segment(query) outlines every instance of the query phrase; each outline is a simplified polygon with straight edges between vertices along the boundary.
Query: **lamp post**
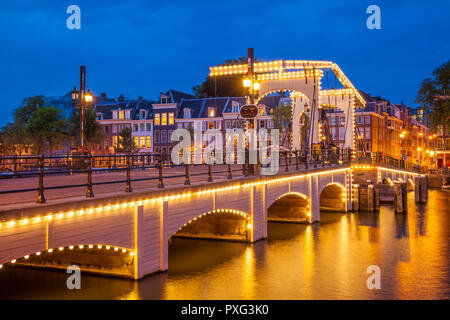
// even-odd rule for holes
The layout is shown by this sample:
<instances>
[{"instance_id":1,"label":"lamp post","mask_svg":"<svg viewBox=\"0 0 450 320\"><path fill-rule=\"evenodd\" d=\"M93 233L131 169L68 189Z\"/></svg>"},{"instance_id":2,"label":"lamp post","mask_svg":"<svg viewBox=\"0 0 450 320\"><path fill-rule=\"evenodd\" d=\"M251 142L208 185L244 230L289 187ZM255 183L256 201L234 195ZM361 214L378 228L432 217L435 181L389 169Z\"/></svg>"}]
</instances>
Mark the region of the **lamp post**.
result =
<instances>
[{"instance_id":1,"label":"lamp post","mask_svg":"<svg viewBox=\"0 0 450 320\"><path fill-rule=\"evenodd\" d=\"M421 153L420 155L421 149L420 147L417 148L418 152L418 165L420 166L421 159L420 157Z\"/></svg>"}]
</instances>

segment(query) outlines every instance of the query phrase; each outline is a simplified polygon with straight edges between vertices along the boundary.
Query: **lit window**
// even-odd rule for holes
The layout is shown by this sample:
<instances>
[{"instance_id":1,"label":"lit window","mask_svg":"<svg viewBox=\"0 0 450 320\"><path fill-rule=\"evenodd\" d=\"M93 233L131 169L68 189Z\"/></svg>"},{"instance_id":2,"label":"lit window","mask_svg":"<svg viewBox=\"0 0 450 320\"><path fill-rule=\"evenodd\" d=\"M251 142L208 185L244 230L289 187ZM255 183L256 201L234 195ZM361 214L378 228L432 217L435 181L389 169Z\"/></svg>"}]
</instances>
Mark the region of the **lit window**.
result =
<instances>
[{"instance_id":1,"label":"lit window","mask_svg":"<svg viewBox=\"0 0 450 320\"><path fill-rule=\"evenodd\" d=\"M169 125L174 125L174 113L172 112L170 113L169 114Z\"/></svg>"},{"instance_id":2,"label":"lit window","mask_svg":"<svg viewBox=\"0 0 450 320\"><path fill-rule=\"evenodd\" d=\"M133 127L133 131L137 132L138 130L138 124L134 124Z\"/></svg>"},{"instance_id":3,"label":"lit window","mask_svg":"<svg viewBox=\"0 0 450 320\"><path fill-rule=\"evenodd\" d=\"M145 123L141 123L140 126L140 131L143 132L145 131Z\"/></svg>"},{"instance_id":4,"label":"lit window","mask_svg":"<svg viewBox=\"0 0 450 320\"><path fill-rule=\"evenodd\" d=\"M166 126L167 124L167 113L162 113L161 121L161 125Z\"/></svg>"},{"instance_id":5,"label":"lit window","mask_svg":"<svg viewBox=\"0 0 450 320\"><path fill-rule=\"evenodd\" d=\"M151 136L146 136L146 148L151 148Z\"/></svg>"},{"instance_id":6,"label":"lit window","mask_svg":"<svg viewBox=\"0 0 450 320\"><path fill-rule=\"evenodd\" d=\"M138 138L140 137L134 137L134 143L138 148L139 146L139 139Z\"/></svg>"},{"instance_id":7,"label":"lit window","mask_svg":"<svg viewBox=\"0 0 450 320\"><path fill-rule=\"evenodd\" d=\"M124 110L120 110L119 113L119 119L124 119Z\"/></svg>"},{"instance_id":8,"label":"lit window","mask_svg":"<svg viewBox=\"0 0 450 320\"><path fill-rule=\"evenodd\" d=\"M114 135L116 136L113 136L113 145L116 146L118 145L118 136Z\"/></svg>"},{"instance_id":9,"label":"lit window","mask_svg":"<svg viewBox=\"0 0 450 320\"><path fill-rule=\"evenodd\" d=\"M214 108L210 108L209 111L208 115L210 116L208 117L215 117L215 109Z\"/></svg>"},{"instance_id":10,"label":"lit window","mask_svg":"<svg viewBox=\"0 0 450 320\"><path fill-rule=\"evenodd\" d=\"M160 119L160 114L158 113L156 113L154 119L154 121L155 125L159 125L161 124Z\"/></svg>"}]
</instances>

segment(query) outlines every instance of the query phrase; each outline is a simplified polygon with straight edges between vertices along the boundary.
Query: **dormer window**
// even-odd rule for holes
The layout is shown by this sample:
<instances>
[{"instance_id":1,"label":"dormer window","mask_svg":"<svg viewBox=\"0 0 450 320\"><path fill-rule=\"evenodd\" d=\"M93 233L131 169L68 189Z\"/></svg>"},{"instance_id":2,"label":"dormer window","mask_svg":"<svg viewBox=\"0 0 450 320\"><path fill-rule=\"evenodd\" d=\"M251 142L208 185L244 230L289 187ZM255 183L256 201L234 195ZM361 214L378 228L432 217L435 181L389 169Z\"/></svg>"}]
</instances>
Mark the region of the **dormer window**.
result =
<instances>
[{"instance_id":1,"label":"dormer window","mask_svg":"<svg viewBox=\"0 0 450 320\"><path fill-rule=\"evenodd\" d=\"M146 111L145 110L141 110L140 113L140 119L142 120L146 118Z\"/></svg>"},{"instance_id":2,"label":"dormer window","mask_svg":"<svg viewBox=\"0 0 450 320\"><path fill-rule=\"evenodd\" d=\"M209 108L208 111L208 117L215 117L216 113L216 109L214 108Z\"/></svg>"},{"instance_id":3,"label":"dormer window","mask_svg":"<svg viewBox=\"0 0 450 320\"><path fill-rule=\"evenodd\" d=\"M161 93L160 98L161 104L168 104L169 102L169 96L162 94Z\"/></svg>"},{"instance_id":4,"label":"dormer window","mask_svg":"<svg viewBox=\"0 0 450 320\"><path fill-rule=\"evenodd\" d=\"M125 115L125 114L124 110L119 110L118 115L118 119L124 119Z\"/></svg>"},{"instance_id":5,"label":"dormer window","mask_svg":"<svg viewBox=\"0 0 450 320\"><path fill-rule=\"evenodd\" d=\"M191 119L191 109L187 108L184 108L183 111L183 118L186 119Z\"/></svg>"},{"instance_id":6,"label":"dormer window","mask_svg":"<svg viewBox=\"0 0 450 320\"><path fill-rule=\"evenodd\" d=\"M96 115L96 120L103 120L103 114L100 112L99 111Z\"/></svg>"},{"instance_id":7,"label":"dormer window","mask_svg":"<svg viewBox=\"0 0 450 320\"><path fill-rule=\"evenodd\" d=\"M232 101L232 112L234 113L238 113L240 108L240 104L236 101Z\"/></svg>"}]
</instances>

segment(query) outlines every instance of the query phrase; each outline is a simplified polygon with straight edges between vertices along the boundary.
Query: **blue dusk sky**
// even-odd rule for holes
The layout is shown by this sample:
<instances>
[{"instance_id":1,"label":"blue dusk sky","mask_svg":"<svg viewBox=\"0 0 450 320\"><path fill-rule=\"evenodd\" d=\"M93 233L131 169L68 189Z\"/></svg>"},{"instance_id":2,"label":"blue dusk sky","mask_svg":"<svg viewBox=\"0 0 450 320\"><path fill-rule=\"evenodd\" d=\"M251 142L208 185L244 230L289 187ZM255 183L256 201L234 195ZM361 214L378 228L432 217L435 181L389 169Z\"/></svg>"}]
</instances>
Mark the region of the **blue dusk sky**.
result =
<instances>
[{"instance_id":1,"label":"blue dusk sky","mask_svg":"<svg viewBox=\"0 0 450 320\"><path fill-rule=\"evenodd\" d=\"M449 0L435 1L308 1L264 0L254 1L236 0L218 1L213 0L195 1L148 1L116 0L100 1L61 0L47 1L4 0L0 2L1 68L0 93L2 112L0 126L13 119L12 113L24 97L42 94L49 96L63 95L79 84L79 65L87 65L87 86L96 94L106 92L109 97L116 97L120 94L131 97L157 98L160 91L170 89L191 92L191 88L205 79L209 67L228 59L247 55L247 47L253 47L257 57L263 60L288 59L331 60L338 64L357 88L376 96L382 96L394 103L404 102L413 108L416 93L422 80L430 75L434 69L449 59L450 5ZM77 4L81 9L81 30L69 30L66 26L67 6ZM377 4L381 10L381 30L369 30L366 26L367 6Z\"/></svg>"}]
</instances>

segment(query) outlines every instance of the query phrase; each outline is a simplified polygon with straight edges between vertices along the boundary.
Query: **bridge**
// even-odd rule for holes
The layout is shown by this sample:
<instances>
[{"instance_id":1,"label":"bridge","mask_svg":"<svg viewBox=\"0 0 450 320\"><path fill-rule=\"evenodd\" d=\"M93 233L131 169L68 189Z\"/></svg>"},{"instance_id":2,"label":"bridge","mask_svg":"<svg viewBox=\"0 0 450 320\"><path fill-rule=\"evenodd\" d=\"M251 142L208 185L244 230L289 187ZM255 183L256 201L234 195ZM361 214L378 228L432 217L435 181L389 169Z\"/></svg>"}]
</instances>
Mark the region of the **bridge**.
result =
<instances>
[{"instance_id":1,"label":"bridge","mask_svg":"<svg viewBox=\"0 0 450 320\"><path fill-rule=\"evenodd\" d=\"M305 164L287 162L277 176L249 176L243 175L230 179L225 175L207 183L203 180L187 185L179 181L161 188L149 188L127 192L123 191L94 198L67 197L63 202L56 200L33 206L23 203L20 208L0 209L0 268L12 265L64 269L73 264L80 266L81 270L100 274L139 279L151 273L168 270L168 246L172 237L184 237L242 241L250 243L267 238L267 225L270 221L290 223L314 223L320 221L320 210L327 210L346 213L352 210L352 185L355 172L367 171L379 180L389 177L393 180L400 178L405 181L418 174L408 171L369 165L352 166L348 163L339 164L311 163L307 169Z\"/></svg>"}]
</instances>

